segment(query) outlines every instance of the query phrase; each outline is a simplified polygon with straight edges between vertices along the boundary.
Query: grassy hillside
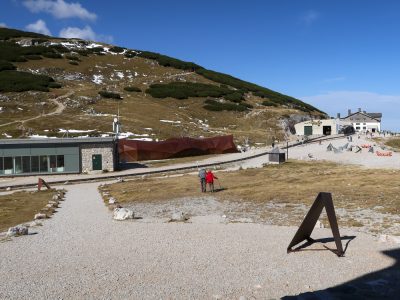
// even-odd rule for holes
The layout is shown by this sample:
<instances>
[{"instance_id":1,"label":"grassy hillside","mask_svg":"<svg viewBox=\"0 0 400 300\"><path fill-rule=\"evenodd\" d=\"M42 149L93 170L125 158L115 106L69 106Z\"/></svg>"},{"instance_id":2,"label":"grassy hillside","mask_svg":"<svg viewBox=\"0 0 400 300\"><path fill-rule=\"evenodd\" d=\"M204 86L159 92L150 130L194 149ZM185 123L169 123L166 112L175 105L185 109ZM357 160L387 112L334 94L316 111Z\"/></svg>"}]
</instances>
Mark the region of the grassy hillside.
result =
<instances>
[{"instance_id":1,"label":"grassy hillside","mask_svg":"<svg viewBox=\"0 0 400 300\"><path fill-rule=\"evenodd\" d=\"M233 134L238 143L269 143L273 138L284 139L283 125L289 117L325 116L321 111L299 100L225 74L205 69L197 64L146 51L141 51L75 39L61 39L10 29L0 28L0 137L23 137L33 135L66 136L65 130L70 130L69 136L102 135L110 134L113 117L119 110L124 131L129 137L155 140L181 136L212 136L222 134Z\"/></svg>"}]
</instances>

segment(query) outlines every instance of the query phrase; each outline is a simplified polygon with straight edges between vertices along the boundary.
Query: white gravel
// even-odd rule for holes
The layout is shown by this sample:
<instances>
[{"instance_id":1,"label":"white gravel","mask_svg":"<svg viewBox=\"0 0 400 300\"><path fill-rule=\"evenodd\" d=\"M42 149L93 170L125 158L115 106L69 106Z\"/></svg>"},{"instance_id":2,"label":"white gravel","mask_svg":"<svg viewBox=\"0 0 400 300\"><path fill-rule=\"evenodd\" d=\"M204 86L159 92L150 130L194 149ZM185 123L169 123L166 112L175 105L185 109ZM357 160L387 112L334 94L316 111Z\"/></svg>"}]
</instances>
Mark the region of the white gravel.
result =
<instances>
[{"instance_id":1,"label":"white gravel","mask_svg":"<svg viewBox=\"0 0 400 300\"><path fill-rule=\"evenodd\" d=\"M66 186L68 192L62 206L52 219L45 221L43 227L35 228L36 234L18 238L0 244L0 299L205 299L221 298L225 299L274 298L328 288L354 279L365 274L392 266L395 261L380 251L394 249L394 245L377 242L375 238L369 235L342 230L342 235L357 235L350 243L345 257L339 258L329 251L305 251L287 254L286 248L297 228L272 226L257 224L220 224L217 218L211 218L204 222L182 223L169 223L129 221L113 221L111 212L105 207L97 190L97 184L87 184ZM330 237L331 233L325 229L318 229L315 237Z\"/></svg>"}]
</instances>

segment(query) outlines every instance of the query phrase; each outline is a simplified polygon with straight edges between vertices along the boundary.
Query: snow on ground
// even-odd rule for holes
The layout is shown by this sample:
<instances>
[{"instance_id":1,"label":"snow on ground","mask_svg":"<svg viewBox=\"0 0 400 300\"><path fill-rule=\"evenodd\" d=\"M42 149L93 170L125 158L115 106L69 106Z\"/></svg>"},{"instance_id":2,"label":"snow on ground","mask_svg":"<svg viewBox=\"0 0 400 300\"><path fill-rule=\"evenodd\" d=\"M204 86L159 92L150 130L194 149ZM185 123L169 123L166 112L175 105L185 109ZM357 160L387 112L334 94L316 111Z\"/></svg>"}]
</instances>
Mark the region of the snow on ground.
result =
<instances>
[{"instance_id":1,"label":"snow on ground","mask_svg":"<svg viewBox=\"0 0 400 300\"><path fill-rule=\"evenodd\" d=\"M114 74L121 79L125 78L124 77L124 76L123 72L119 71L118 71Z\"/></svg>"},{"instance_id":2,"label":"snow on ground","mask_svg":"<svg viewBox=\"0 0 400 300\"><path fill-rule=\"evenodd\" d=\"M93 82L96 84L102 84L104 79L103 75L93 75L92 83Z\"/></svg>"},{"instance_id":3,"label":"snow on ground","mask_svg":"<svg viewBox=\"0 0 400 300\"><path fill-rule=\"evenodd\" d=\"M119 134L118 138L122 139L124 138L128 138L134 140L149 141L153 141L153 139L149 137L149 134L137 134L130 132L123 132Z\"/></svg>"},{"instance_id":4,"label":"snow on ground","mask_svg":"<svg viewBox=\"0 0 400 300\"><path fill-rule=\"evenodd\" d=\"M160 122L166 123L179 124L181 123L181 121L177 121L167 120L162 120L164 119L160 120Z\"/></svg>"},{"instance_id":5,"label":"snow on ground","mask_svg":"<svg viewBox=\"0 0 400 300\"><path fill-rule=\"evenodd\" d=\"M60 128L59 131L61 133L67 133L65 132L72 133L87 133L95 131L96 130L83 130L67 129L69 130Z\"/></svg>"},{"instance_id":6,"label":"snow on ground","mask_svg":"<svg viewBox=\"0 0 400 300\"><path fill-rule=\"evenodd\" d=\"M93 48L104 47L102 45L94 43L92 43L88 45L85 47L89 49Z\"/></svg>"},{"instance_id":7,"label":"snow on ground","mask_svg":"<svg viewBox=\"0 0 400 300\"><path fill-rule=\"evenodd\" d=\"M34 135L30 135L29 138L58 138L56 137L49 137L45 135L33 134Z\"/></svg>"}]
</instances>

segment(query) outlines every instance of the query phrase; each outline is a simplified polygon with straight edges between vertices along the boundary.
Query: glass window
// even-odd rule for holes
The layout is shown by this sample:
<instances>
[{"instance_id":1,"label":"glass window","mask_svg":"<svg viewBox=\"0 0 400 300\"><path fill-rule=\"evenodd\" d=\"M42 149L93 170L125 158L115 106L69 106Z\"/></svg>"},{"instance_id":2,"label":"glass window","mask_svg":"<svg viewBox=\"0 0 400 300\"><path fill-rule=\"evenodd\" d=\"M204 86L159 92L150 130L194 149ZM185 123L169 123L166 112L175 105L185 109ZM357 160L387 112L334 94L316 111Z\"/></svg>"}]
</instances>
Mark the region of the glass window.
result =
<instances>
[{"instance_id":1,"label":"glass window","mask_svg":"<svg viewBox=\"0 0 400 300\"><path fill-rule=\"evenodd\" d=\"M12 174L13 172L13 158L11 157L4 157L4 174Z\"/></svg>"},{"instance_id":2,"label":"glass window","mask_svg":"<svg viewBox=\"0 0 400 300\"><path fill-rule=\"evenodd\" d=\"M40 156L40 172L49 172L48 163L48 156Z\"/></svg>"},{"instance_id":3,"label":"glass window","mask_svg":"<svg viewBox=\"0 0 400 300\"><path fill-rule=\"evenodd\" d=\"M15 174L18 174L22 173L22 159L19 155L18 157L14 157L14 170Z\"/></svg>"},{"instance_id":4,"label":"glass window","mask_svg":"<svg viewBox=\"0 0 400 300\"><path fill-rule=\"evenodd\" d=\"M356 130L359 130L361 128L358 126L357 125Z\"/></svg>"},{"instance_id":5,"label":"glass window","mask_svg":"<svg viewBox=\"0 0 400 300\"><path fill-rule=\"evenodd\" d=\"M39 156L32 156L31 159L31 172L39 172Z\"/></svg>"},{"instance_id":6,"label":"glass window","mask_svg":"<svg viewBox=\"0 0 400 300\"><path fill-rule=\"evenodd\" d=\"M31 169L30 171L30 157L28 156L23 156L22 159L22 169L23 173L30 173Z\"/></svg>"},{"instance_id":7,"label":"glass window","mask_svg":"<svg viewBox=\"0 0 400 300\"><path fill-rule=\"evenodd\" d=\"M0 174L4 174L4 168L3 161L3 157L0 157Z\"/></svg>"},{"instance_id":8,"label":"glass window","mask_svg":"<svg viewBox=\"0 0 400 300\"><path fill-rule=\"evenodd\" d=\"M49 155L50 161L50 170L51 172L55 172L57 171L56 162L56 157L55 155L51 155L50 157Z\"/></svg>"},{"instance_id":9,"label":"glass window","mask_svg":"<svg viewBox=\"0 0 400 300\"><path fill-rule=\"evenodd\" d=\"M64 155L57 155L57 172L63 172L64 170Z\"/></svg>"}]
</instances>

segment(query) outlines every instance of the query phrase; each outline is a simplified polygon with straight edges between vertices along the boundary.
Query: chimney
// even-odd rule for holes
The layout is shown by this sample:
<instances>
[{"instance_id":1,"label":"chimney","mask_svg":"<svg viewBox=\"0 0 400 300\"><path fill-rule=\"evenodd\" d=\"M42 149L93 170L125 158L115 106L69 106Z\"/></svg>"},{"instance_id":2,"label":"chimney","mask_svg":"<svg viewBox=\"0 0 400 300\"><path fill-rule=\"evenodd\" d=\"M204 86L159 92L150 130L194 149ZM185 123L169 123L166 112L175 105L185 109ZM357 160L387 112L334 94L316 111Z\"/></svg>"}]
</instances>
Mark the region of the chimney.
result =
<instances>
[{"instance_id":1,"label":"chimney","mask_svg":"<svg viewBox=\"0 0 400 300\"><path fill-rule=\"evenodd\" d=\"M340 113L337 113L337 119L340 119L341 116Z\"/></svg>"},{"instance_id":2,"label":"chimney","mask_svg":"<svg viewBox=\"0 0 400 300\"><path fill-rule=\"evenodd\" d=\"M363 110L360 108L358 108L358 112L361 112Z\"/></svg>"},{"instance_id":3,"label":"chimney","mask_svg":"<svg viewBox=\"0 0 400 300\"><path fill-rule=\"evenodd\" d=\"M348 109L348 116L351 115L351 109Z\"/></svg>"}]
</instances>

